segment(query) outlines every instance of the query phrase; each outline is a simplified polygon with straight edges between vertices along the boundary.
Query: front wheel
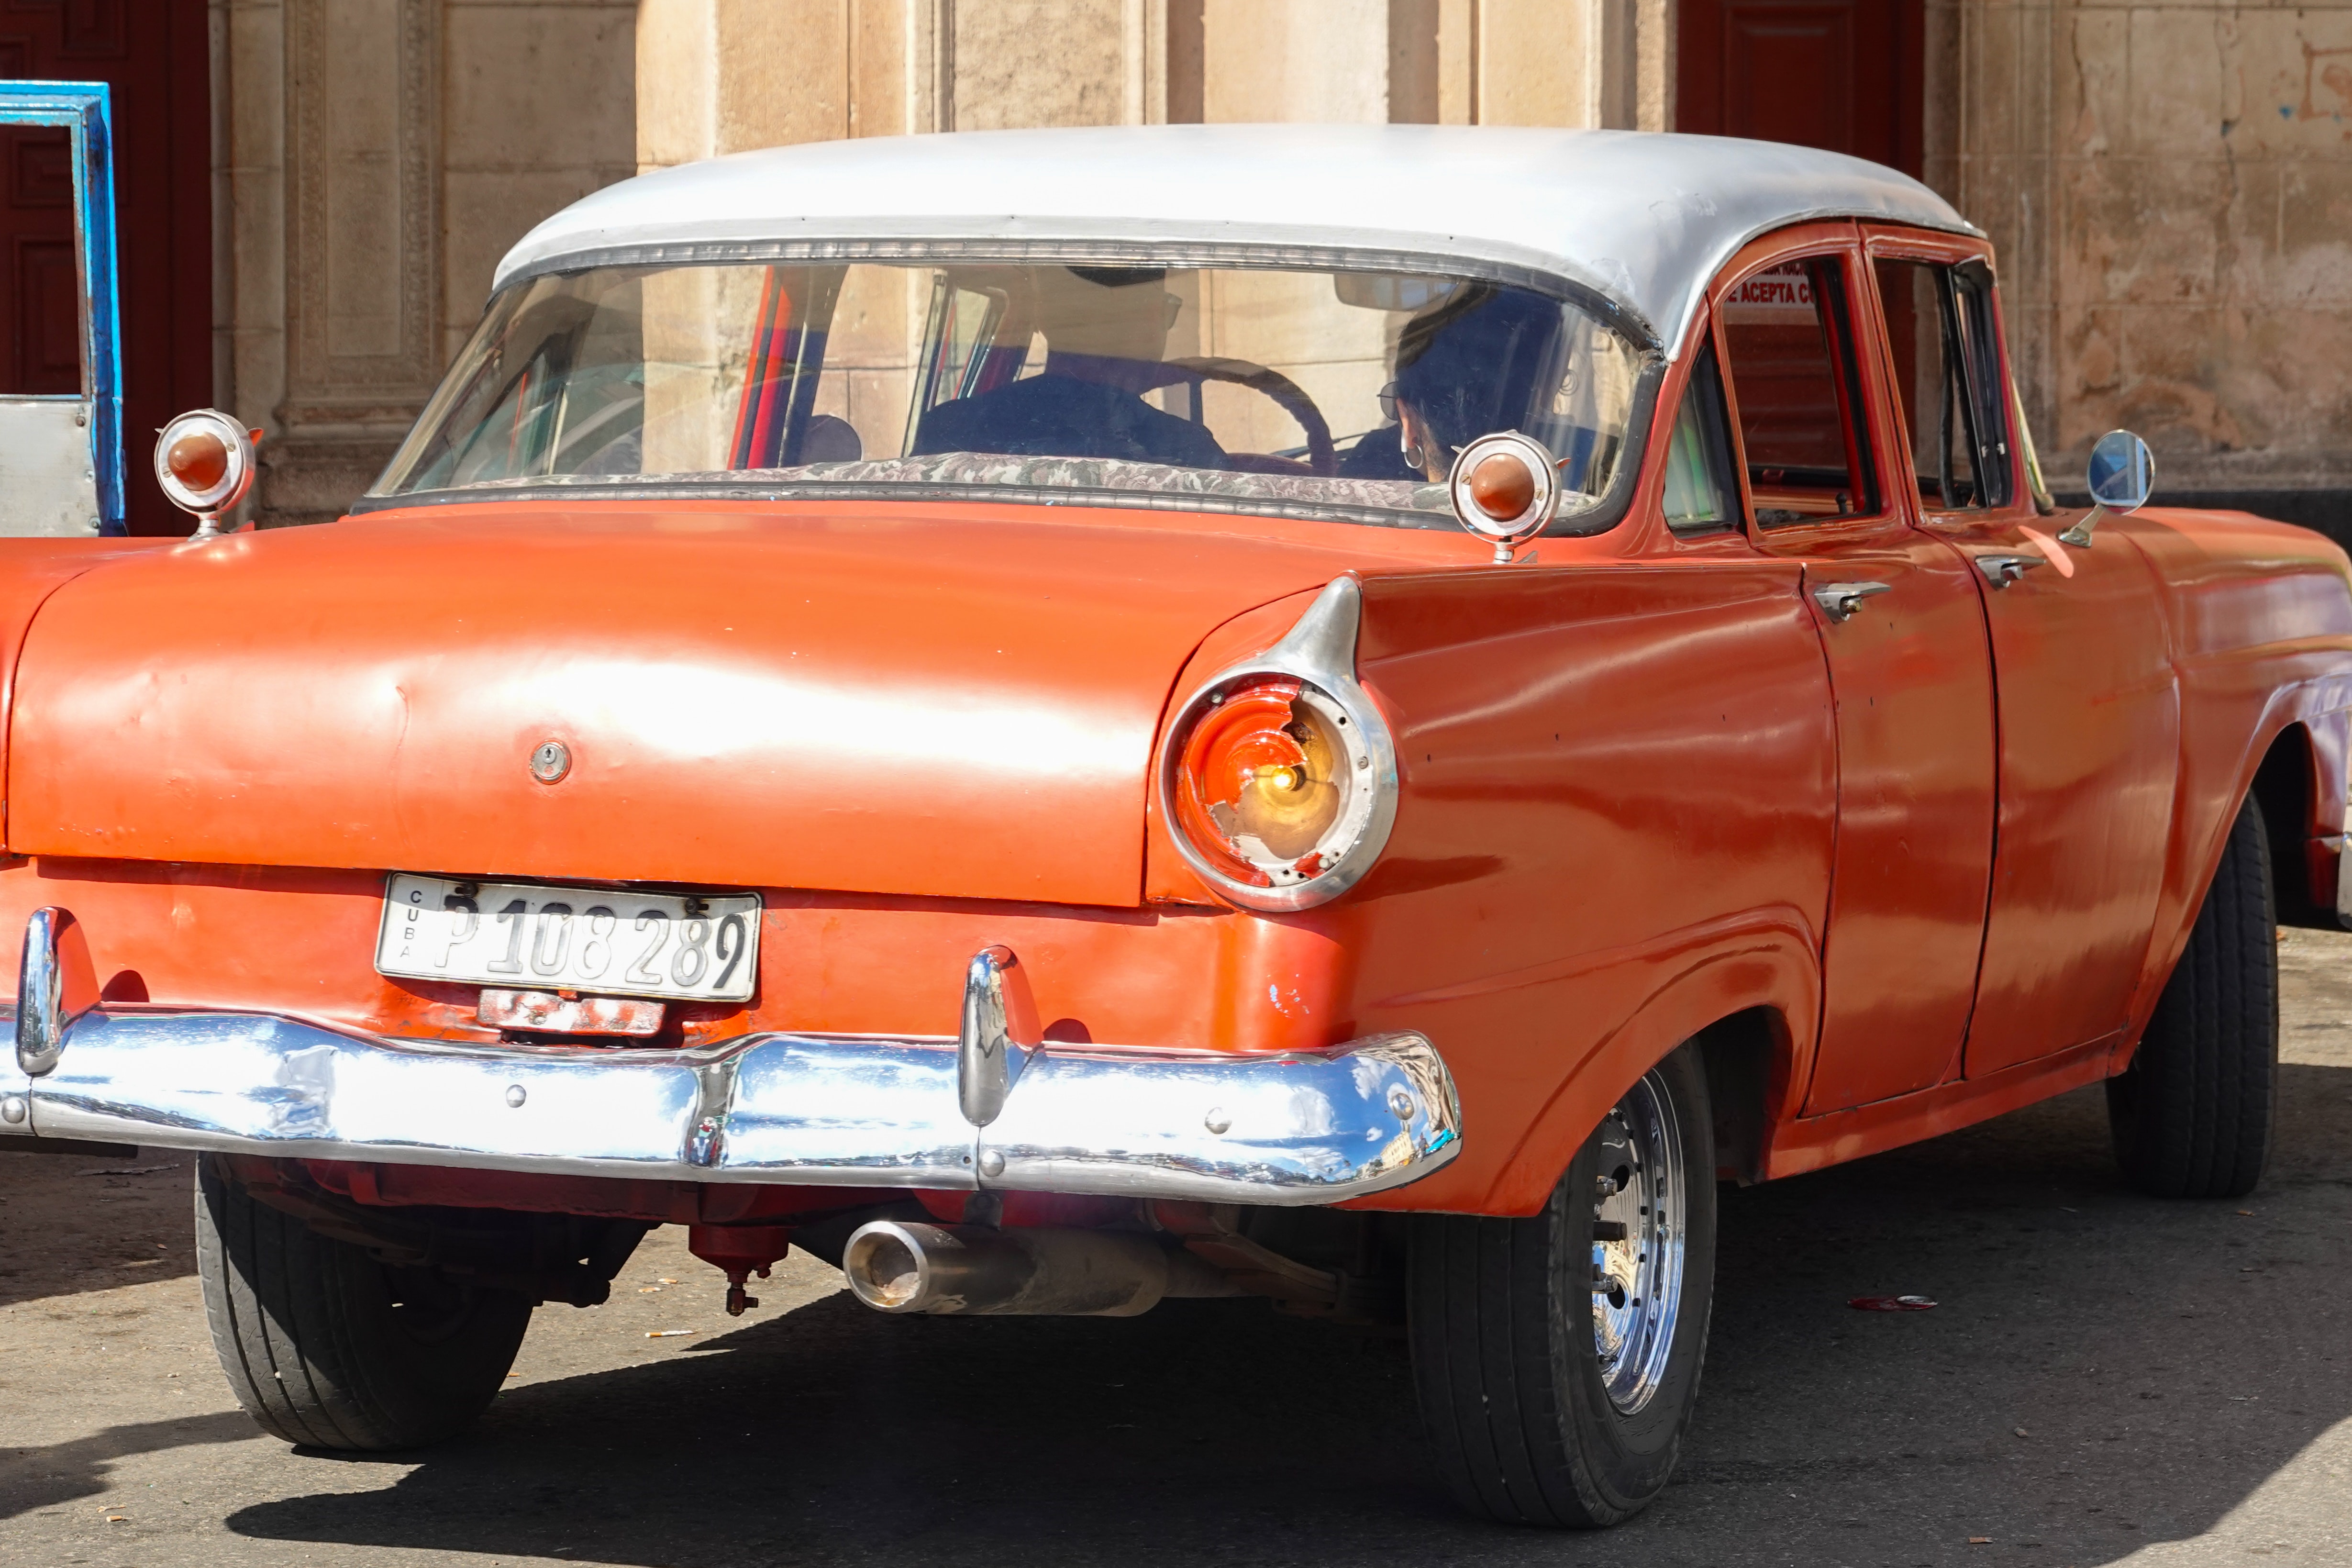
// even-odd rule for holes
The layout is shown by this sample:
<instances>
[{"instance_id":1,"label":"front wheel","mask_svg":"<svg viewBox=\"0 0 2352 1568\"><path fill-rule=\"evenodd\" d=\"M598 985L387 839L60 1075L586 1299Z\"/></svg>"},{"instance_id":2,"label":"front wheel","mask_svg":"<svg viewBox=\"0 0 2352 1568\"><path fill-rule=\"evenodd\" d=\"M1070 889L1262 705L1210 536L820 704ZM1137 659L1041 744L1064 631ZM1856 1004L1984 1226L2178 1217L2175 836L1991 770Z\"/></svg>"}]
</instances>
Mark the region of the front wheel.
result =
<instances>
[{"instance_id":1,"label":"front wheel","mask_svg":"<svg viewBox=\"0 0 2352 1568\"><path fill-rule=\"evenodd\" d=\"M1416 1230L1411 1263L1410 1331L1423 1415L1451 1489L1471 1510L1505 1522L1589 1528L1616 1524L1647 1505L1667 1484L1695 1403L1708 1331L1716 1232L1712 1122L1705 1079L1696 1050L1685 1045L1644 1076L1593 1131L1540 1214L1523 1220L1430 1215Z\"/></svg>"},{"instance_id":2,"label":"front wheel","mask_svg":"<svg viewBox=\"0 0 2352 1568\"><path fill-rule=\"evenodd\" d=\"M2266 1163L2275 1115L2278 1036L2276 922L2267 832L2260 807L2250 796L2241 808L2182 954L2160 996L2129 1068L2106 1083L2114 1148L2126 1178L2158 1197L2242 1197L2257 1185Z\"/></svg>"},{"instance_id":3,"label":"front wheel","mask_svg":"<svg viewBox=\"0 0 2352 1568\"><path fill-rule=\"evenodd\" d=\"M204 1302L218 1359L240 1404L264 1429L289 1443L342 1451L417 1447L452 1436L470 1424L497 1394L523 1339L533 1305L520 1294L456 1284L432 1269L391 1268L358 1246L318 1235L298 1219L259 1203L209 1159L199 1161L195 1204L196 1251Z\"/></svg>"}]
</instances>

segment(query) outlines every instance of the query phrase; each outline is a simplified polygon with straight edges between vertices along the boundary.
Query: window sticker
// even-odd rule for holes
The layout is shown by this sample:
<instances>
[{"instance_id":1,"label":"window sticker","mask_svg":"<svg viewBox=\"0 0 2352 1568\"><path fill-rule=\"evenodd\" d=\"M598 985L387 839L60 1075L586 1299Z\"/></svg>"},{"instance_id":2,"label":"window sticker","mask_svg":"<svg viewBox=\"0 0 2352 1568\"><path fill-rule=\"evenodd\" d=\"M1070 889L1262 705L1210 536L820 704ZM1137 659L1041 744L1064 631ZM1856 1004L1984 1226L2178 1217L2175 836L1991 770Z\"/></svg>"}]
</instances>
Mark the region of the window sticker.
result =
<instances>
[{"instance_id":1,"label":"window sticker","mask_svg":"<svg viewBox=\"0 0 2352 1568\"><path fill-rule=\"evenodd\" d=\"M1737 286L1724 301L1724 318L1727 324L1804 324L1815 321L1815 300L1809 268L1803 261L1790 261L1752 276Z\"/></svg>"}]
</instances>

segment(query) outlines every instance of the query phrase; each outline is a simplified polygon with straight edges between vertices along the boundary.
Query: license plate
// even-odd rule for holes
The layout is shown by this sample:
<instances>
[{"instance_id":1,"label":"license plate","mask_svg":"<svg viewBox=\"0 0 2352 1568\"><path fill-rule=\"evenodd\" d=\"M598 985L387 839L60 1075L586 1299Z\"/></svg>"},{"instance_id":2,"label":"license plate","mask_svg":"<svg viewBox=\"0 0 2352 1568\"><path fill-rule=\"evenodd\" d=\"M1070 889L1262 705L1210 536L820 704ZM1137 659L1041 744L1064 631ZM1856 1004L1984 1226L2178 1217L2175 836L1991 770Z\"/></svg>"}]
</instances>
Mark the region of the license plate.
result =
<instances>
[{"instance_id":1,"label":"license plate","mask_svg":"<svg viewBox=\"0 0 2352 1568\"><path fill-rule=\"evenodd\" d=\"M757 895L691 896L394 874L388 883L374 967L383 974L466 984L707 1001L749 1001L756 980L761 904Z\"/></svg>"}]
</instances>

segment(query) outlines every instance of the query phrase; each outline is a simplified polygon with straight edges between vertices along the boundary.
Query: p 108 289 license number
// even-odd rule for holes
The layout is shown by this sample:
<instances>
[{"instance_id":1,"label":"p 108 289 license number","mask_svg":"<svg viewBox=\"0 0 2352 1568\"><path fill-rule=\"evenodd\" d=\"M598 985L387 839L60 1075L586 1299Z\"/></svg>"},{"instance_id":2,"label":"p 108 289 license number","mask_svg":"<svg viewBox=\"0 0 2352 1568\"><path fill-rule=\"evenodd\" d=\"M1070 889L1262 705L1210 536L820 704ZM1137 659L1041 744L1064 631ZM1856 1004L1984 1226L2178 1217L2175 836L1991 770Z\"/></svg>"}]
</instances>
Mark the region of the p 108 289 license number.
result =
<instances>
[{"instance_id":1,"label":"p 108 289 license number","mask_svg":"<svg viewBox=\"0 0 2352 1568\"><path fill-rule=\"evenodd\" d=\"M388 881L374 967L383 974L463 984L709 1001L748 1001L755 984L761 904L756 895L697 896L445 879L401 873Z\"/></svg>"}]
</instances>

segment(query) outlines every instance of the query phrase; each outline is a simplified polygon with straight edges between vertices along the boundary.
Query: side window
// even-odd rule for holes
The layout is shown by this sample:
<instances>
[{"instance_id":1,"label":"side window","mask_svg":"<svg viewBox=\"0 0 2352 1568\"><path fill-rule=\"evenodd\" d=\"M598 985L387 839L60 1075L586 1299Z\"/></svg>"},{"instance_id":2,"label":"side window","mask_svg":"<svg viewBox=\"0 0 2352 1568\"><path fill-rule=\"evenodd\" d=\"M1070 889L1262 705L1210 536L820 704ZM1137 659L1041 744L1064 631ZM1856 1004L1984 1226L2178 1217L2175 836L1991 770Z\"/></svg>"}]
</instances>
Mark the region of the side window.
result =
<instances>
[{"instance_id":1,"label":"side window","mask_svg":"<svg viewBox=\"0 0 2352 1568\"><path fill-rule=\"evenodd\" d=\"M2000 363L1990 272L1979 263L1945 264L1880 258L1874 264L1906 425L1908 448L1920 495L1930 510L1957 510L2004 506L2011 500L2010 401Z\"/></svg>"},{"instance_id":2,"label":"side window","mask_svg":"<svg viewBox=\"0 0 2352 1568\"><path fill-rule=\"evenodd\" d=\"M1675 423L1666 460L1664 507L1665 521L1675 534L1687 536L1738 528L1738 494L1719 370L1712 337L1709 333L1693 366Z\"/></svg>"},{"instance_id":3,"label":"side window","mask_svg":"<svg viewBox=\"0 0 2352 1568\"><path fill-rule=\"evenodd\" d=\"M1762 528L1874 513L1880 509L1864 428L1848 305L1838 260L1822 258L1789 262L1744 280L1722 302L1723 338L1757 524Z\"/></svg>"}]
</instances>

